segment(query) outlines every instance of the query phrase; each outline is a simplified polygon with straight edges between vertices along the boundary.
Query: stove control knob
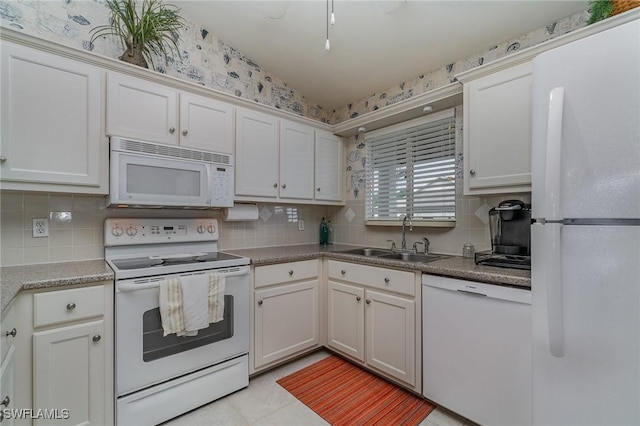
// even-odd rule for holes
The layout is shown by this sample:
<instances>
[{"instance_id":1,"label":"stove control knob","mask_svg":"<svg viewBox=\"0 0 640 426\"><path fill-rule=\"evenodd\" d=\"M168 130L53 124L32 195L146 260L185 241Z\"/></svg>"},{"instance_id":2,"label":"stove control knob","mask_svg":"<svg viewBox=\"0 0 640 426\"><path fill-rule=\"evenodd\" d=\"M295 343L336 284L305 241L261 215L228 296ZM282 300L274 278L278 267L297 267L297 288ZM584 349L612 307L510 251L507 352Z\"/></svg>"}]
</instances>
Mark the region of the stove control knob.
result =
<instances>
[{"instance_id":1,"label":"stove control knob","mask_svg":"<svg viewBox=\"0 0 640 426\"><path fill-rule=\"evenodd\" d=\"M200 234L203 234L205 231L205 227L203 225L199 225L197 228L197 232Z\"/></svg>"},{"instance_id":2,"label":"stove control knob","mask_svg":"<svg viewBox=\"0 0 640 426\"><path fill-rule=\"evenodd\" d=\"M124 231L120 226L117 225L113 227L111 231L112 235L116 237L119 237L123 235Z\"/></svg>"},{"instance_id":3,"label":"stove control knob","mask_svg":"<svg viewBox=\"0 0 640 426\"><path fill-rule=\"evenodd\" d=\"M213 225L209 225L207 228L207 231L212 234L214 233L216 229L215 228Z\"/></svg>"},{"instance_id":4,"label":"stove control knob","mask_svg":"<svg viewBox=\"0 0 640 426\"><path fill-rule=\"evenodd\" d=\"M132 237L136 235L138 231L136 227L130 226L129 226L126 231L127 235Z\"/></svg>"}]
</instances>

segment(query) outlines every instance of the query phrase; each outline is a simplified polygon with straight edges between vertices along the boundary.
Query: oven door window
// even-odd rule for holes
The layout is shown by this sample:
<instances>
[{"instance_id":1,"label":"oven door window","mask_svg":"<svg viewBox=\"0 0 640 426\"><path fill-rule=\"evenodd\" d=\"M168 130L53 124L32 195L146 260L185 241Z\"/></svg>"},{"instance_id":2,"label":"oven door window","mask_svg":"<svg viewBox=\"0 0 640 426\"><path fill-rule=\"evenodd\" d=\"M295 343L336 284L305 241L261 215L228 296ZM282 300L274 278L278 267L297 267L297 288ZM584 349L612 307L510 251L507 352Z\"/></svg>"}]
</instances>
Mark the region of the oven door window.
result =
<instances>
[{"instance_id":1,"label":"oven door window","mask_svg":"<svg viewBox=\"0 0 640 426\"><path fill-rule=\"evenodd\" d=\"M189 336L179 337L175 334L170 334L163 337L163 331L159 308L152 309L143 313L143 361L148 362L173 355L202 346L207 345L233 337L233 296L229 295L224 295L224 316L223 320L218 322L209 324L208 328L199 330L197 336Z\"/></svg>"}]
</instances>

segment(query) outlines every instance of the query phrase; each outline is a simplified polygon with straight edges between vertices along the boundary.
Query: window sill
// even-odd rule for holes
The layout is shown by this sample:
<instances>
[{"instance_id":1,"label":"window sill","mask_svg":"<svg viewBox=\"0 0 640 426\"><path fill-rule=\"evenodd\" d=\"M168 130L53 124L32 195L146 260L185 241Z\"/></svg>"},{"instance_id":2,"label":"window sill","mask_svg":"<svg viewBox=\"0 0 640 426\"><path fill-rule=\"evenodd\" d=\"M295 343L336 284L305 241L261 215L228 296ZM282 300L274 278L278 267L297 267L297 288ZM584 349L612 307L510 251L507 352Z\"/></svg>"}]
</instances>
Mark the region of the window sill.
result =
<instances>
[{"instance_id":1,"label":"window sill","mask_svg":"<svg viewBox=\"0 0 640 426\"><path fill-rule=\"evenodd\" d=\"M456 219L428 220L424 220L412 219L412 227L426 227L449 228L454 228L456 225ZM366 220L364 225L371 226L386 226L393 227L402 226L402 220Z\"/></svg>"}]
</instances>

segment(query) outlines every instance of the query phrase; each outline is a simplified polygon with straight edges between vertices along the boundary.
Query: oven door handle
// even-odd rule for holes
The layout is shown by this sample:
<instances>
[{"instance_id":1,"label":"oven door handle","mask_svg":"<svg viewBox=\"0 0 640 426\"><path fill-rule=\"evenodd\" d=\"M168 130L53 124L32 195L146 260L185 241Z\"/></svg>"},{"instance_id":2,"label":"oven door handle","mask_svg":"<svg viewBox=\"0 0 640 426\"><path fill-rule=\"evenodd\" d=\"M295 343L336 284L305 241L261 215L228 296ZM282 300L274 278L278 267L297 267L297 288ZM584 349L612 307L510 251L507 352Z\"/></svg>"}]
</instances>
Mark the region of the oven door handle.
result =
<instances>
[{"instance_id":1,"label":"oven door handle","mask_svg":"<svg viewBox=\"0 0 640 426\"><path fill-rule=\"evenodd\" d=\"M162 279L158 279L151 282L141 283L117 283L117 291L134 291L150 289L159 288ZM226 278L240 276L244 276L249 274L249 267L243 267L236 271L220 273L220 275ZM185 276L192 275L194 274L183 274L179 276Z\"/></svg>"}]
</instances>

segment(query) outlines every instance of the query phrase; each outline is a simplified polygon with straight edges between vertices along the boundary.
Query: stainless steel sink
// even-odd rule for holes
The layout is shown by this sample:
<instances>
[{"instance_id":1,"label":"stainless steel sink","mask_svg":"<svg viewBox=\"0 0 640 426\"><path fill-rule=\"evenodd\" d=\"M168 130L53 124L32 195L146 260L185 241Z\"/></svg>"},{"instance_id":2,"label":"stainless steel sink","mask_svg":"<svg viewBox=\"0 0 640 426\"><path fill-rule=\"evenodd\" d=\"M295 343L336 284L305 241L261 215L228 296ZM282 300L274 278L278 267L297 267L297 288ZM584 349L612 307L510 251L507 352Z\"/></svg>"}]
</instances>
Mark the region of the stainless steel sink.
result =
<instances>
[{"instance_id":1,"label":"stainless steel sink","mask_svg":"<svg viewBox=\"0 0 640 426\"><path fill-rule=\"evenodd\" d=\"M382 255L378 256L381 258L394 259L411 262L421 262L425 263L446 258L449 256L429 254L415 253L389 253L391 254Z\"/></svg>"},{"instance_id":2,"label":"stainless steel sink","mask_svg":"<svg viewBox=\"0 0 640 426\"><path fill-rule=\"evenodd\" d=\"M369 257L375 257L387 255L392 253L391 251L382 249L374 248L356 248L358 249L353 249L339 252L341 253L359 255Z\"/></svg>"}]
</instances>

